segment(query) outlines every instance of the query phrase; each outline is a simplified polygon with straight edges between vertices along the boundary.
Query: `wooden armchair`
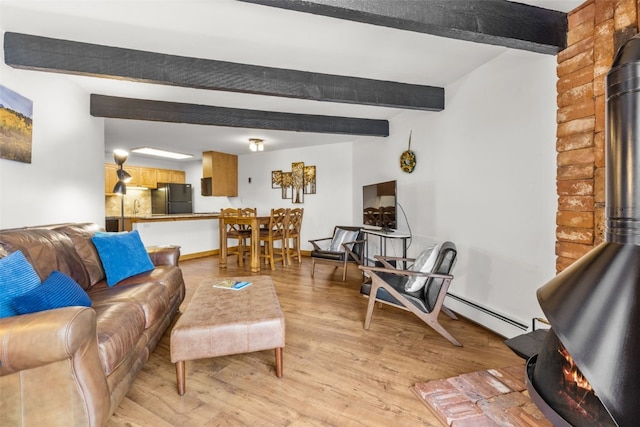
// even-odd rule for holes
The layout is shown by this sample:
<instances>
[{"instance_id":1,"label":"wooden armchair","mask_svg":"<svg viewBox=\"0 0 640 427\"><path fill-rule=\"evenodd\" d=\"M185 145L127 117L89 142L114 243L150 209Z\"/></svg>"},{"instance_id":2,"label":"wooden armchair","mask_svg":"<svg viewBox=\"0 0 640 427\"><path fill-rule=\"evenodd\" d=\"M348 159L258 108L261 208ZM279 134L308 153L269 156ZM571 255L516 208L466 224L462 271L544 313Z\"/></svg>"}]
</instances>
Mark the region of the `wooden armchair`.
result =
<instances>
[{"instance_id":1,"label":"wooden armchair","mask_svg":"<svg viewBox=\"0 0 640 427\"><path fill-rule=\"evenodd\" d=\"M315 266L317 262L334 264L336 269L341 264L343 269L342 281L346 281L347 268L349 263L354 263L357 265L362 265L364 257L364 247L365 241L363 235L362 227L346 226L335 226L333 236L308 241L314 246L311 252L312 263L311 277L314 277ZM325 241L325 245L322 246L317 243Z\"/></svg>"},{"instance_id":2,"label":"wooden armchair","mask_svg":"<svg viewBox=\"0 0 640 427\"><path fill-rule=\"evenodd\" d=\"M376 302L390 305L411 312L456 346L463 345L439 324L438 317L440 310L456 321L458 317L443 304L448 289L453 278L451 272L455 264L457 253L455 245L451 242L446 242L440 246L438 254L432 269L428 272L397 269L388 261L415 261L411 258L374 256L382 263L383 267L366 266L362 265L358 268L369 273L372 281L361 286L361 293L370 298L369 300L363 329L369 329L374 307ZM411 277L426 277L425 285L415 292L405 291L405 286Z\"/></svg>"}]
</instances>

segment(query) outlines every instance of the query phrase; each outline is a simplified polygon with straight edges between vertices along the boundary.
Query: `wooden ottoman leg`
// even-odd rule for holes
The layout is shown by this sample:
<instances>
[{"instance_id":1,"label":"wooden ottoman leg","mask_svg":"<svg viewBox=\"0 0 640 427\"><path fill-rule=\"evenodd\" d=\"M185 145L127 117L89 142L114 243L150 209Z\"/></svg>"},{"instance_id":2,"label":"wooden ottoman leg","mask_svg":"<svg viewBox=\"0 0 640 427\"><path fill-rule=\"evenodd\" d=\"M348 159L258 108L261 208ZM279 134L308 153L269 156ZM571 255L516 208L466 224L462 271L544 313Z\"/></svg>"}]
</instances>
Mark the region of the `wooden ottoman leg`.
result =
<instances>
[{"instance_id":1,"label":"wooden ottoman leg","mask_svg":"<svg viewBox=\"0 0 640 427\"><path fill-rule=\"evenodd\" d=\"M175 363L176 368L176 372L177 384L178 393L180 396L184 395L185 391L185 361L179 361Z\"/></svg>"},{"instance_id":2,"label":"wooden ottoman leg","mask_svg":"<svg viewBox=\"0 0 640 427\"><path fill-rule=\"evenodd\" d=\"M283 349L281 348L276 348L275 350L276 364L276 374L278 378L281 378L283 374Z\"/></svg>"}]
</instances>

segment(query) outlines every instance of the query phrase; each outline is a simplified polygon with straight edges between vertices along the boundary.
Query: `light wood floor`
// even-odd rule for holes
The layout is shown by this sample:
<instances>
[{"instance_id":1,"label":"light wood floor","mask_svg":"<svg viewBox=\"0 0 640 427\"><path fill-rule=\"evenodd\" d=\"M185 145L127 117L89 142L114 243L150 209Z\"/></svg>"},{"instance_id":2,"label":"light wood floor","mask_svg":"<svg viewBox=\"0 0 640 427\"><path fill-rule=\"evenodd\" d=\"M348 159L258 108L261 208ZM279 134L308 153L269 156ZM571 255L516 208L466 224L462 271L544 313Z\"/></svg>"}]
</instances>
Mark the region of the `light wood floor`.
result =
<instances>
[{"instance_id":1,"label":"light wood floor","mask_svg":"<svg viewBox=\"0 0 640 427\"><path fill-rule=\"evenodd\" d=\"M275 376L274 350L186 362L186 394L181 397L177 394L175 372L169 356L169 329L144 367L137 376L129 393L107 425L112 426L437 426L441 425L422 402L409 390L417 382L449 377L468 372L525 363L502 343L502 338L464 319L454 321L441 314L441 323L465 345L456 348L410 313L390 307L376 308L370 330L362 329L367 300L359 294L360 275L351 267L346 283L341 281L341 272L327 265L317 265L314 280L310 276L310 258L304 258L302 264L284 268L280 265L261 274L271 274L286 320L286 346L284 350L284 375L280 379ZM251 276L248 269L239 269L231 257L227 271L219 270L217 256L180 262L188 289L181 311L185 309L197 285L206 277Z\"/></svg>"}]
</instances>

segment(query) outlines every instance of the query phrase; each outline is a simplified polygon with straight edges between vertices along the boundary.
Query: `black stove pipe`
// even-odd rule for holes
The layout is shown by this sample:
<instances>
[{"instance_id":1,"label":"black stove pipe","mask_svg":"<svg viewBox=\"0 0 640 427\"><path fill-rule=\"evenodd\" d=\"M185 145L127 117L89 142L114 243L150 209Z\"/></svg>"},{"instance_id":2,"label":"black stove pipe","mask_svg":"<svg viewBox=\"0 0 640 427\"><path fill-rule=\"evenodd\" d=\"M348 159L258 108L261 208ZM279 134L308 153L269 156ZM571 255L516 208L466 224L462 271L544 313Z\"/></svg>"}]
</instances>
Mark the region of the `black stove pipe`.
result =
<instances>
[{"instance_id":1,"label":"black stove pipe","mask_svg":"<svg viewBox=\"0 0 640 427\"><path fill-rule=\"evenodd\" d=\"M555 333L591 385L596 394L618 426L637 426L640 421L640 39L638 35L626 43L618 52L606 79L606 213L607 217L605 241L573 264L537 291L538 300ZM536 365L536 370L545 368Z\"/></svg>"}]
</instances>

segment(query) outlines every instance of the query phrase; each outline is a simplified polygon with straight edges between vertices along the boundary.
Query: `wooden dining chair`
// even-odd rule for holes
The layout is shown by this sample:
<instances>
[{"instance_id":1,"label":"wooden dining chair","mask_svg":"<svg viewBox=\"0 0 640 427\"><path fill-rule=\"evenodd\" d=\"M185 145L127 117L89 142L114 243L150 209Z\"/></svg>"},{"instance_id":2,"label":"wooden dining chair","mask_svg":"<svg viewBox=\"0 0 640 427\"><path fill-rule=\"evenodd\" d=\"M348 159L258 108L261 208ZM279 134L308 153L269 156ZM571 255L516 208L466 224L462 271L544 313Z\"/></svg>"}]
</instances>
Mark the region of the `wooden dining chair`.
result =
<instances>
[{"instance_id":1,"label":"wooden dining chair","mask_svg":"<svg viewBox=\"0 0 640 427\"><path fill-rule=\"evenodd\" d=\"M275 262L281 260L284 266L286 266L286 257L285 253L286 245L286 232L288 216L288 209L282 208L271 209L270 219L268 227L260 229L260 241L262 248L260 255L260 259L265 259L265 263L269 262L271 270L275 270ZM275 243L280 241L280 246L276 248ZM279 256L276 255L276 249L279 253Z\"/></svg>"},{"instance_id":2,"label":"wooden dining chair","mask_svg":"<svg viewBox=\"0 0 640 427\"><path fill-rule=\"evenodd\" d=\"M287 225L285 232L285 250L287 258L287 262L290 266L292 263L292 259L297 258L298 263L302 263L300 247L300 241L302 221L304 209L302 208L296 208L292 209L289 209Z\"/></svg>"},{"instance_id":3,"label":"wooden dining chair","mask_svg":"<svg viewBox=\"0 0 640 427\"><path fill-rule=\"evenodd\" d=\"M227 255L237 255L237 261L239 266L243 266L245 254L250 254L250 250L246 250L250 247L251 231L250 227L242 224L226 224L227 230L227 242L230 240L235 240L236 246L230 246L227 244ZM257 208L227 208L221 210L221 217L240 216L257 216ZM247 239L249 240L249 244L247 246Z\"/></svg>"}]
</instances>

